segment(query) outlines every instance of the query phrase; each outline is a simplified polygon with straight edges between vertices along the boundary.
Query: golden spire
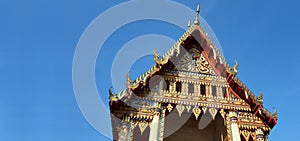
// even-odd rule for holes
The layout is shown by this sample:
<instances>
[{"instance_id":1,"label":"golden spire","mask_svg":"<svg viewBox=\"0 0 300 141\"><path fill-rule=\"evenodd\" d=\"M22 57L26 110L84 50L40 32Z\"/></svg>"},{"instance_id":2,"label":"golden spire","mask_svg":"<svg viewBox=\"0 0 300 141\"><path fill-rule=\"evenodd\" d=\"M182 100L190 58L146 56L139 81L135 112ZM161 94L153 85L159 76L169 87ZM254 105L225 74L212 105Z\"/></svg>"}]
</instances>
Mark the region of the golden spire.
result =
<instances>
[{"instance_id":1,"label":"golden spire","mask_svg":"<svg viewBox=\"0 0 300 141\"><path fill-rule=\"evenodd\" d=\"M188 22L188 28L191 26L190 19Z\"/></svg>"},{"instance_id":2,"label":"golden spire","mask_svg":"<svg viewBox=\"0 0 300 141\"><path fill-rule=\"evenodd\" d=\"M196 18L194 22L194 25L199 25L199 18L200 8L200 4L198 4L196 14Z\"/></svg>"}]
</instances>

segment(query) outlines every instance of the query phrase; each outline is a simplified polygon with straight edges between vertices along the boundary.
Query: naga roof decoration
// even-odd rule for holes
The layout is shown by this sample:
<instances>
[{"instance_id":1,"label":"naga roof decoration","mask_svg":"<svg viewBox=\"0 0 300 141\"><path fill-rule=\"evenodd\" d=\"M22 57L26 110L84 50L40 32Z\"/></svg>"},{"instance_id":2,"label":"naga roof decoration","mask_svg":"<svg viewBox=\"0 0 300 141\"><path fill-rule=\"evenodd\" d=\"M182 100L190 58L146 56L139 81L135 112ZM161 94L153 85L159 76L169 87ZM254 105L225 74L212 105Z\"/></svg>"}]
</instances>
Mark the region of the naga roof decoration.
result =
<instances>
[{"instance_id":1,"label":"naga roof decoration","mask_svg":"<svg viewBox=\"0 0 300 141\"><path fill-rule=\"evenodd\" d=\"M110 90L111 101L116 101L116 99L123 101L130 98L132 94L141 90L148 85L149 80L153 75L161 74L164 69L172 64L172 59L177 59L179 54L184 54L181 48L184 48L192 44L198 48L202 48L202 52L199 54L200 56L196 62L206 65L202 66L200 65L199 71L209 74L214 74L210 77L214 79L218 78L228 83L230 88L230 92L238 99L227 97L226 101L218 100L213 102L219 102L214 108L222 108L226 110L226 103L230 103L237 106L233 109L237 109L252 112L254 115L243 115L242 113L238 116L248 116L254 119L260 118L271 128L275 127L277 120L277 112L274 108L274 114L272 114L267 110L263 106L263 96L261 92L259 97L256 97L253 92L249 89L236 77L238 64L237 61L234 67L232 69L218 49L211 40L208 35L200 25L199 22L198 16L200 9L198 6L197 11L197 15L193 25L190 25L190 20L188 23L188 28L175 44L162 56L159 56L155 50L153 51L154 55L154 60L155 64L151 68L134 80L131 80L128 74L126 75L127 81L126 86L128 88L122 91L117 94L112 94ZM198 106L205 106L209 105L212 107L214 107L207 99L207 102L200 103ZM192 111L198 115L199 115L201 111L195 107ZM168 99L164 99L164 102L170 101L174 101L174 99L170 98ZM183 101L178 100L178 104L187 104ZM169 104L167 109L172 110L173 106ZM194 74L200 77L206 74ZM177 110L182 112L182 107L176 107L181 109ZM219 106L223 104L225 108ZM208 99L209 97L204 97Z\"/></svg>"}]
</instances>

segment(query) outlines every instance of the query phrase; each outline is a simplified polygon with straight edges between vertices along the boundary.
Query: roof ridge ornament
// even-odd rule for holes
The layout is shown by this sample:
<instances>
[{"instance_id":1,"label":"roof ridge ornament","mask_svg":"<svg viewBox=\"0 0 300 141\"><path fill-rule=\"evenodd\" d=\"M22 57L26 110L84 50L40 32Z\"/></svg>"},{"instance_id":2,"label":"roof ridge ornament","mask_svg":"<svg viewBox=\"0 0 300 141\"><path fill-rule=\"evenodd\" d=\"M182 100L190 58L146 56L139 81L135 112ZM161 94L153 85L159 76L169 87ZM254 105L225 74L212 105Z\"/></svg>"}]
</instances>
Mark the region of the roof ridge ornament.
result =
<instances>
[{"instance_id":1,"label":"roof ridge ornament","mask_svg":"<svg viewBox=\"0 0 300 141\"><path fill-rule=\"evenodd\" d=\"M237 67L238 69L238 63L236 59L235 62L235 66L232 68L230 68L226 71L230 74L236 75L238 72Z\"/></svg>"},{"instance_id":2,"label":"roof ridge ornament","mask_svg":"<svg viewBox=\"0 0 300 141\"><path fill-rule=\"evenodd\" d=\"M112 92L112 87L110 87L109 90L109 95L110 101L118 101L118 99L117 95Z\"/></svg>"},{"instance_id":3,"label":"roof ridge ornament","mask_svg":"<svg viewBox=\"0 0 300 141\"><path fill-rule=\"evenodd\" d=\"M127 83L126 84L127 88L132 89L134 89L138 87L138 83L132 82L131 78L129 77L129 73L126 74Z\"/></svg>"},{"instance_id":4,"label":"roof ridge ornament","mask_svg":"<svg viewBox=\"0 0 300 141\"><path fill-rule=\"evenodd\" d=\"M263 95L262 91L260 91L260 95L257 100L258 100L259 103L263 104Z\"/></svg>"},{"instance_id":5,"label":"roof ridge ornament","mask_svg":"<svg viewBox=\"0 0 300 141\"><path fill-rule=\"evenodd\" d=\"M199 25L200 22L199 21L200 6L200 4L197 5L196 17L194 23L194 25Z\"/></svg>"},{"instance_id":6,"label":"roof ridge ornament","mask_svg":"<svg viewBox=\"0 0 300 141\"><path fill-rule=\"evenodd\" d=\"M189 19L188 21L188 28L192 27L191 26L191 23Z\"/></svg>"},{"instance_id":7,"label":"roof ridge ornament","mask_svg":"<svg viewBox=\"0 0 300 141\"><path fill-rule=\"evenodd\" d=\"M273 116L276 120L277 118L277 110L274 106L273 108L274 110Z\"/></svg>"},{"instance_id":8,"label":"roof ridge ornament","mask_svg":"<svg viewBox=\"0 0 300 141\"><path fill-rule=\"evenodd\" d=\"M168 58L159 57L159 56L155 49L153 50L154 56L154 60L156 64L160 66L166 64L168 62Z\"/></svg>"}]
</instances>

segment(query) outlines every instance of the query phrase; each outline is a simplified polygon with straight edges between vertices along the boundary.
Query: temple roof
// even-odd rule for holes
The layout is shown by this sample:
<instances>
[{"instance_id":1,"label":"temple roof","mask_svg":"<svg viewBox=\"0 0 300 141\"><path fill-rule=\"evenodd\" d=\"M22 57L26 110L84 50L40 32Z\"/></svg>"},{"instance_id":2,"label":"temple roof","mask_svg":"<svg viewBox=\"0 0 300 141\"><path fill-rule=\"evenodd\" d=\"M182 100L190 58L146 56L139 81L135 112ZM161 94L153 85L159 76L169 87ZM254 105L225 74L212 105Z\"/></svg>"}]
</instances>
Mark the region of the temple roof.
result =
<instances>
[{"instance_id":1,"label":"temple roof","mask_svg":"<svg viewBox=\"0 0 300 141\"><path fill-rule=\"evenodd\" d=\"M232 69L218 49L211 40L208 35L200 25L197 17L198 17L199 12L197 9L197 14L196 19L193 25L189 24L188 28L175 44L161 57L154 51L154 60L155 62L151 68L141 75L134 80L131 80L127 73L127 89L124 90L115 95L119 100L123 100L127 98L130 94L132 92L138 91L148 84L149 79L154 75L161 74L161 71L167 67L171 63L172 59L176 58L179 53L180 55L180 48L189 46L194 43L197 47L202 48L203 51L201 52L210 65L217 75L226 78L228 84L229 84L231 92L237 97L245 101L250 107L255 115L261 118L271 128L275 126L277 121L277 115L275 110L273 115L267 110L263 107L262 92L259 97L256 97L252 91L236 77L238 64L236 64Z\"/></svg>"}]
</instances>

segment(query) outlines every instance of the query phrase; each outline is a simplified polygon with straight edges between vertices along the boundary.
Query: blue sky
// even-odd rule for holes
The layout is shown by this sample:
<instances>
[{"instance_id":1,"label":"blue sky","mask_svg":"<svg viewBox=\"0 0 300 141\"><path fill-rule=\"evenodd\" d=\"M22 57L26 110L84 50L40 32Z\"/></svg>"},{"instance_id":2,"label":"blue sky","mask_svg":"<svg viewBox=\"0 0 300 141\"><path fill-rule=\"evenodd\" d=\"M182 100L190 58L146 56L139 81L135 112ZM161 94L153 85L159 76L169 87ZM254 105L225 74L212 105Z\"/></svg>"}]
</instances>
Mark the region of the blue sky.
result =
<instances>
[{"instance_id":1,"label":"blue sky","mask_svg":"<svg viewBox=\"0 0 300 141\"><path fill-rule=\"evenodd\" d=\"M77 105L72 86L72 64L76 46L81 35L94 18L106 10L124 1L97 0L87 1L32 0L28 1L14 0L0 0L0 7L0 91L0 141L16 141L20 140L29 141L57 141L110 140L99 133L86 121ZM279 116L278 124L271 133L270 141L294 140L298 138L300 124L297 120L300 95L299 79L300 75L300 64L298 63L300 50L298 40L300 29L300 15L299 2L295 0L243 1L238 0L224 1L211 0L207 1L201 0L201 15L210 25L221 43L224 55L228 62L232 64L236 58L239 63L239 72L238 77L253 91L258 95L261 90L264 94L264 106L273 112L272 107L277 107ZM96 81L100 96L107 106L107 90L112 84L110 77L110 69L113 57L126 42L138 36L146 34L161 34L177 40L185 30L171 24L150 20L146 20L128 24L114 32L105 43L97 59L96 70ZM153 63L152 56L146 56L136 62L131 69L133 78L147 69ZM199 1L192 0L187 2L182 0L178 2L194 10Z\"/></svg>"}]
</instances>

